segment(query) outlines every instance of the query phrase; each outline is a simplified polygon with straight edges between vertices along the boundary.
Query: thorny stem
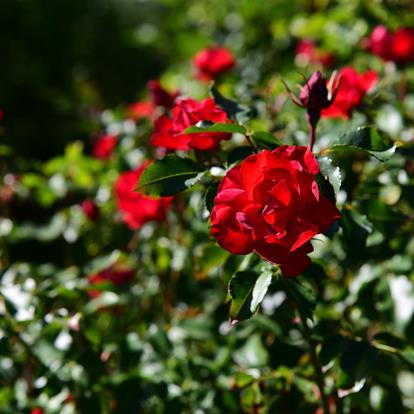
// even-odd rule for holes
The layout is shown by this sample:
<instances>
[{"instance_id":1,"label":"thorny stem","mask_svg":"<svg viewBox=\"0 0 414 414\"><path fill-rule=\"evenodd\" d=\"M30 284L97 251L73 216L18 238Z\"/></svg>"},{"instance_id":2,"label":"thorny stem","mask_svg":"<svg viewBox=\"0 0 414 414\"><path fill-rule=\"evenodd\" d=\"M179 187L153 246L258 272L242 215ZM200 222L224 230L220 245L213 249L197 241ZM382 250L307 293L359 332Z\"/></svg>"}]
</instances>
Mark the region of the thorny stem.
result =
<instances>
[{"instance_id":1,"label":"thorny stem","mask_svg":"<svg viewBox=\"0 0 414 414\"><path fill-rule=\"evenodd\" d=\"M316 351L316 347L315 343L312 339L310 330L305 317L298 308L299 314L303 328L303 335L307 342L309 347L311 359L315 372L316 380L317 385L320 393L322 405L323 410L324 414L330 414L329 405L327 397L324 391L324 380L322 370L317 357Z\"/></svg>"}]
</instances>

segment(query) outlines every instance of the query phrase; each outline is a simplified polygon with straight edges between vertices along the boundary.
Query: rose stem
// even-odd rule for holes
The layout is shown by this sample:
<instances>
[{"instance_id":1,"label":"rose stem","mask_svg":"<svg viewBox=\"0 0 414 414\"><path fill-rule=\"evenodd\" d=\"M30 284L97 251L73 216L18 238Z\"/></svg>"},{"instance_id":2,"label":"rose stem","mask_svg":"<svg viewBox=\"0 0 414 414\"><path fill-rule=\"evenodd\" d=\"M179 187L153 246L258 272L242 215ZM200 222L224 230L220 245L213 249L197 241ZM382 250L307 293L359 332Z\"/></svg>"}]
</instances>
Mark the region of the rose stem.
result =
<instances>
[{"instance_id":1,"label":"rose stem","mask_svg":"<svg viewBox=\"0 0 414 414\"><path fill-rule=\"evenodd\" d=\"M315 143L315 138L316 124L315 126L311 124L310 123L309 136L309 146L311 151L313 151L314 141Z\"/></svg>"},{"instance_id":2,"label":"rose stem","mask_svg":"<svg viewBox=\"0 0 414 414\"><path fill-rule=\"evenodd\" d=\"M307 119L309 127L309 147L312 152L315 141L316 135L316 130L321 114L321 110L319 109L308 109L307 114Z\"/></svg>"},{"instance_id":3,"label":"rose stem","mask_svg":"<svg viewBox=\"0 0 414 414\"><path fill-rule=\"evenodd\" d=\"M316 352L316 346L314 341L312 340L310 330L307 323L306 318L298 308L299 314L303 328L303 335L307 342L309 347L311 357L311 361L313 365L315 371L316 381L321 397L324 414L330 414L329 406L327 397L324 391L324 380L322 370L319 364Z\"/></svg>"}]
</instances>

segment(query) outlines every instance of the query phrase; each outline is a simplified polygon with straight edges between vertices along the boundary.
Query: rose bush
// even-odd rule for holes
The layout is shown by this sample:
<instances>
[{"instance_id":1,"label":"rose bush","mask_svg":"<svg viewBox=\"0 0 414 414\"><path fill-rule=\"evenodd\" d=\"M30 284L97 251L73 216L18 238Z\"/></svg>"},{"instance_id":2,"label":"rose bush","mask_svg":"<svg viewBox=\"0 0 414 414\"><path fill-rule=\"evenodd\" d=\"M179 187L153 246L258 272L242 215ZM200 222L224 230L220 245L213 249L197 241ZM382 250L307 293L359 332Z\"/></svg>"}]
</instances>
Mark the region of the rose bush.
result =
<instances>
[{"instance_id":1,"label":"rose bush","mask_svg":"<svg viewBox=\"0 0 414 414\"><path fill-rule=\"evenodd\" d=\"M0 132L0 412L15 414L40 410L46 414L203 413L255 414L286 413L362 414L409 413L414 407L411 395L414 347L414 268L413 92L414 76L409 59L381 58L367 50L367 39L380 21L391 38L413 22L414 13L398 2L316 2L275 7L272 2L184 1L118 2L73 0L52 8L50 2L15 2L4 9L0 37L5 46L0 105L5 114ZM229 45L232 53L206 55L209 44ZM336 54L333 62L324 59L324 52ZM197 70L193 56L204 56ZM399 44L409 51L409 38ZM96 140L102 148L94 154Z\"/></svg>"},{"instance_id":2,"label":"rose bush","mask_svg":"<svg viewBox=\"0 0 414 414\"><path fill-rule=\"evenodd\" d=\"M211 233L218 241L220 245L234 254L247 254L254 251L267 260L280 266L284 275L290 277L300 274L310 263L307 253L312 251L310 240L319 233L325 231L340 215L335 205L319 192L316 176L319 172L318 163L307 147L282 146L271 152L264 151L246 158L240 165L232 168L227 174L219 188L211 215Z\"/></svg>"}]
</instances>

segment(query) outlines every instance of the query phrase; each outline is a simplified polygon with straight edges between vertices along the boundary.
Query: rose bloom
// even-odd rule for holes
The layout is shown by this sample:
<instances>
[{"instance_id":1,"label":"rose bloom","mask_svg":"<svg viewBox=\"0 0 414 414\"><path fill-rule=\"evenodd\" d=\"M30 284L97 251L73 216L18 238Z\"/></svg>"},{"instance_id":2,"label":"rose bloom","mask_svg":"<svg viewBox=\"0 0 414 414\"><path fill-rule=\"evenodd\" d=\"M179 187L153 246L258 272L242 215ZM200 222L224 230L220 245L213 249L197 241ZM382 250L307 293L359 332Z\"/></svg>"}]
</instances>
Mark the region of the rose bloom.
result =
<instances>
[{"instance_id":1,"label":"rose bloom","mask_svg":"<svg viewBox=\"0 0 414 414\"><path fill-rule=\"evenodd\" d=\"M131 282L133 279L135 274L135 270L129 267L123 268L115 268L112 266L97 273L89 275L87 277L90 284L94 285L98 285L104 283L109 283L116 286L121 286ZM101 293L98 289L89 291L89 296L93 298L99 297Z\"/></svg>"},{"instance_id":2,"label":"rose bloom","mask_svg":"<svg viewBox=\"0 0 414 414\"><path fill-rule=\"evenodd\" d=\"M153 134L151 138L151 145L155 147L162 147L175 150L187 150L194 149L203 151L206 150L214 150L218 148L221 140L226 140L231 138L231 134L227 133L213 132L208 132L185 134L183 131L201 121L210 121L214 123L231 123L225 112L216 105L213 99L209 98L199 102L190 98L178 100L171 112L171 118L165 114L155 121Z\"/></svg>"},{"instance_id":3,"label":"rose bloom","mask_svg":"<svg viewBox=\"0 0 414 414\"><path fill-rule=\"evenodd\" d=\"M200 51L196 54L193 60L193 64L196 69L196 77L201 80L206 81L214 80L219 75L232 69L235 65L235 60L231 52L227 48L218 46L213 46Z\"/></svg>"},{"instance_id":4,"label":"rose bloom","mask_svg":"<svg viewBox=\"0 0 414 414\"><path fill-rule=\"evenodd\" d=\"M399 28L392 34L384 25L378 25L373 31L367 42L367 48L374 54L387 61L392 61L398 64L406 64L414 61L414 28Z\"/></svg>"},{"instance_id":5,"label":"rose bloom","mask_svg":"<svg viewBox=\"0 0 414 414\"><path fill-rule=\"evenodd\" d=\"M122 220L130 229L134 230L138 229L144 224L152 220L159 221L165 220L167 210L171 203L172 197L166 197L156 198L147 196L137 191L136 188L140 177L145 168L151 163L147 162L134 171L128 171L121 174L117 180L114 187L115 198L118 210L122 213Z\"/></svg>"},{"instance_id":6,"label":"rose bloom","mask_svg":"<svg viewBox=\"0 0 414 414\"><path fill-rule=\"evenodd\" d=\"M41 408L34 408L31 410L31 414L44 414L44 410Z\"/></svg>"},{"instance_id":7,"label":"rose bloom","mask_svg":"<svg viewBox=\"0 0 414 414\"><path fill-rule=\"evenodd\" d=\"M326 230L340 215L335 205L320 193L316 180L316 175L319 171L319 166L309 147L297 146L281 146L271 152L266 150L248 157L238 166L233 167L226 175L219 188L211 215L211 233L222 247L234 254L247 254L253 251L272 263L278 264L286 278L298 275L311 263L307 254L313 250L310 240L316 235Z\"/></svg>"},{"instance_id":8,"label":"rose bloom","mask_svg":"<svg viewBox=\"0 0 414 414\"><path fill-rule=\"evenodd\" d=\"M95 158L102 159L108 159L112 154L113 153L116 146L118 140L117 139L116 135L104 135L96 141L92 150L92 153Z\"/></svg>"},{"instance_id":9,"label":"rose bloom","mask_svg":"<svg viewBox=\"0 0 414 414\"><path fill-rule=\"evenodd\" d=\"M349 119L354 108L360 105L364 96L368 92L374 87L378 80L378 76L376 72L372 70L369 70L364 73L359 73L351 67L344 67L339 71L338 76L339 80L338 87L338 91L332 105L322 111L322 117L338 117L346 119Z\"/></svg>"},{"instance_id":10,"label":"rose bloom","mask_svg":"<svg viewBox=\"0 0 414 414\"><path fill-rule=\"evenodd\" d=\"M98 207L92 199L85 199L80 205L83 212L88 219L92 221L96 221L99 218L100 212Z\"/></svg>"},{"instance_id":11,"label":"rose bloom","mask_svg":"<svg viewBox=\"0 0 414 414\"><path fill-rule=\"evenodd\" d=\"M299 66L306 66L309 64L320 64L326 67L332 66L335 62L335 56L333 53L320 51L316 46L315 42L310 39L304 39L300 40L296 48L296 61Z\"/></svg>"}]
</instances>

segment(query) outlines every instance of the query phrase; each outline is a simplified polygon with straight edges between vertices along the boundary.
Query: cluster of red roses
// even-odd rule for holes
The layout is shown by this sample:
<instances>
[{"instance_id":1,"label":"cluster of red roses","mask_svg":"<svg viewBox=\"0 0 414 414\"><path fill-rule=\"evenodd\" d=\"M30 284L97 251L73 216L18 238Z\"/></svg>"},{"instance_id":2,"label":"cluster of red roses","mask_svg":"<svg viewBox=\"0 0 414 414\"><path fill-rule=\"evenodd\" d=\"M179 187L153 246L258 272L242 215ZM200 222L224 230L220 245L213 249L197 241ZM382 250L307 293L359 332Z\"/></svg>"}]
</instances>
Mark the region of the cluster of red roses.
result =
<instances>
[{"instance_id":1,"label":"cluster of red roses","mask_svg":"<svg viewBox=\"0 0 414 414\"><path fill-rule=\"evenodd\" d=\"M373 31L370 37L366 43L367 49L373 53L386 61L390 61L402 65L414 62L414 28L399 28L393 33L388 30L385 26L379 24Z\"/></svg>"},{"instance_id":2,"label":"cluster of red roses","mask_svg":"<svg viewBox=\"0 0 414 414\"><path fill-rule=\"evenodd\" d=\"M219 188L211 215L211 233L222 247L235 254L246 254L254 251L270 262L279 264L285 276L295 276L304 270L310 262L307 254L312 251L311 239L328 228L340 215L334 204L319 193L316 177L319 172L319 166L311 151L312 144L310 149L305 147L282 146L272 152L265 151L249 156L237 166L228 171ZM201 122L232 123L227 114L211 98L200 101L180 96L179 91L169 92L157 81L151 81L148 85L150 98L130 106L128 113L134 120L145 116L153 119L154 130L150 142L151 146L163 148L168 151L177 150L215 151L219 148L220 142L231 138L231 134L218 132L185 133L186 129ZM373 88L378 80L378 75L372 69L360 74L353 67L344 67L338 73L336 90L328 100L327 80L317 72L302 89L298 103L317 118L324 117L338 117L347 119L351 116L353 109L360 105L365 94ZM137 170L124 172L119 177L114 186L115 199L123 221L132 229L137 229L150 220L164 221L173 198L155 198L144 195L135 190L141 174L151 161L146 161ZM385 59L400 63L414 60L414 37L412 29L401 29L391 35L384 27L380 26L374 30L369 41L369 50ZM231 53L223 47L214 47L199 52L193 61L197 78L204 81L213 79L236 65ZM331 66L335 59L332 54L318 51L313 41L303 41L296 50L301 59L307 58L309 63L317 61L322 65ZM107 135L99 139L92 152L97 158L106 159L112 154L117 142L117 136ZM85 202L82 207L89 218L96 219L99 213L90 202Z\"/></svg>"}]
</instances>

